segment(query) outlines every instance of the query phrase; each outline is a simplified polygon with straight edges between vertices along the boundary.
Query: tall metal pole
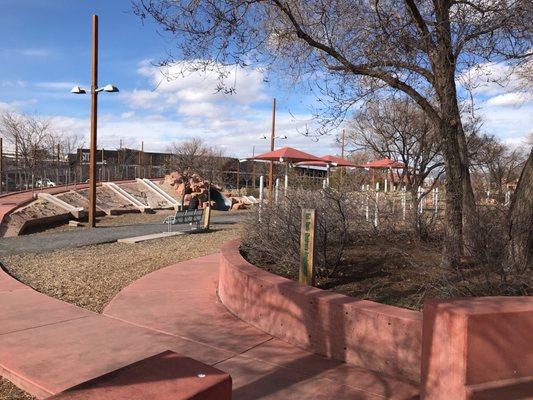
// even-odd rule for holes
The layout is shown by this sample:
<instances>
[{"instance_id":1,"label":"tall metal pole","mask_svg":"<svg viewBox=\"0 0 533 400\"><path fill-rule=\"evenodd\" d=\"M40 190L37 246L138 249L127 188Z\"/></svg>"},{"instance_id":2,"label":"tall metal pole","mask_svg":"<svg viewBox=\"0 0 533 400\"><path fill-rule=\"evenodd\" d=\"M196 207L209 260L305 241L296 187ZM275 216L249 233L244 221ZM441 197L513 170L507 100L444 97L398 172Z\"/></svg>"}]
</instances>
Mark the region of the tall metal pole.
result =
<instances>
[{"instance_id":1,"label":"tall metal pole","mask_svg":"<svg viewBox=\"0 0 533 400\"><path fill-rule=\"evenodd\" d=\"M273 98L272 107L272 125L270 143L270 151L274 151L275 141L275 132L276 110L276 98ZM269 170L269 180L268 185L269 191L269 199L273 200L272 199L273 191L273 161L270 161Z\"/></svg>"},{"instance_id":2,"label":"tall metal pole","mask_svg":"<svg viewBox=\"0 0 533 400\"><path fill-rule=\"evenodd\" d=\"M57 175L56 180L56 184L59 185L60 171L59 173L60 167L60 145L58 142L57 146L57 150L56 167Z\"/></svg>"},{"instance_id":3,"label":"tall metal pole","mask_svg":"<svg viewBox=\"0 0 533 400\"><path fill-rule=\"evenodd\" d=\"M97 101L98 69L98 16L93 14L92 19L92 79L91 83L90 132L90 156L89 179L89 227L96 227L96 163L97 141Z\"/></svg>"},{"instance_id":4,"label":"tall metal pole","mask_svg":"<svg viewBox=\"0 0 533 400\"><path fill-rule=\"evenodd\" d=\"M256 187L256 181L255 160L252 160L252 175L253 189L257 188ZM253 151L252 158L255 157L255 146L253 146Z\"/></svg>"},{"instance_id":5,"label":"tall metal pole","mask_svg":"<svg viewBox=\"0 0 533 400\"><path fill-rule=\"evenodd\" d=\"M0 193L2 193L2 176L4 171L3 170L3 140L0 136ZM6 188L6 192L9 192L7 178L5 184Z\"/></svg>"},{"instance_id":6,"label":"tall metal pole","mask_svg":"<svg viewBox=\"0 0 533 400\"><path fill-rule=\"evenodd\" d=\"M341 138L341 158L343 158L344 160L345 150L345 131L343 128ZM344 185L344 167L340 167L340 187L342 191L342 189Z\"/></svg>"}]
</instances>

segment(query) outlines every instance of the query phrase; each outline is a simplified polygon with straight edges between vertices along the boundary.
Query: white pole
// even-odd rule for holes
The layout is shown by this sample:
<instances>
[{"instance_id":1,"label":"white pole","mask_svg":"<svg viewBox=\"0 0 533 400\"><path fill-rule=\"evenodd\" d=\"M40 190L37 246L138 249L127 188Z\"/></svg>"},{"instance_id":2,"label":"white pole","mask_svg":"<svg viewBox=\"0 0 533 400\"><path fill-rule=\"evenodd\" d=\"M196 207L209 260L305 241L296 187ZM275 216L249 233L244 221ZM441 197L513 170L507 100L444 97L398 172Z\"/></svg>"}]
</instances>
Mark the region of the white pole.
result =
<instances>
[{"instance_id":1,"label":"white pole","mask_svg":"<svg viewBox=\"0 0 533 400\"><path fill-rule=\"evenodd\" d=\"M262 175L260 176L259 189L259 221L261 221L261 212L263 207L264 195L263 191L264 185L264 176Z\"/></svg>"},{"instance_id":2,"label":"white pole","mask_svg":"<svg viewBox=\"0 0 533 400\"><path fill-rule=\"evenodd\" d=\"M377 227L378 225L378 218L379 200L379 191L376 191L375 196L376 196L375 201L375 205L374 222L374 227Z\"/></svg>"},{"instance_id":3,"label":"white pole","mask_svg":"<svg viewBox=\"0 0 533 400\"><path fill-rule=\"evenodd\" d=\"M422 189L419 185L418 190L418 210L419 214L422 214L423 209L422 198Z\"/></svg>"},{"instance_id":4,"label":"white pole","mask_svg":"<svg viewBox=\"0 0 533 400\"><path fill-rule=\"evenodd\" d=\"M439 197L438 188L435 188L435 215L438 216L438 205Z\"/></svg>"},{"instance_id":5,"label":"white pole","mask_svg":"<svg viewBox=\"0 0 533 400\"><path fill-rule=\"evenodd\" d=\"M403 187L403 191L402 204L403 220L405 220L406 216L406 189L407 188Z\"/></svg>"},{"instance_id":6,"label":"white pole","mask_svg":"<svg viewBox=\"0 0 533 400\"><path fill-rule=\"evenodd\" d=\"M278 205L279 199L279 186L280 182L279 178L276 178L275 185L275 205Z\"/></svg>"},{"instance_id":7,"label":"white pole","mask_svg":"<svg viewBox=\"0 0 533 400\"><path fill-rule=\"evenodd\" d=\"M379 182L376 182L375 190L378 191L379 191L379 186L380 188Z\"/></svg>"},{"instance_id":8,"label":"white pole","mask_svg":"<svg viewBox=\"0 0 533 400\"><path fill-rule=\"evenodd\" d=\"M290 164L286 163L286 168L284 180L284 196L287 197L288 193L288 171L289 165Z\"/></svg>"},{"instance_id":9,"label":"white pole","mask_svg":"<svg viewBox=\"0 0 533 400\"><path fill-rule=\"evenodd\" d=\"M367 190L366 197L366 208L365 213L366 217L366 221L369 221L369 194Z\"/></svg>"},{"instance_id":10,"label":"white pole","mask_svg":"<svg viewBox=\"0 0 533 400\"><path fill-rule=\"evenodd\" d=\"M388 181L389 180L385 179L384 184L384 192L386 193L388 190Z\"/></svg>"},{"instance_id":11,"label":"white pole","mask_svg":"<svg viewBox=\"0 0 533 400\"><path fill-rule=\"evenodd\" d=\"M328 162L327 167L326 184L327 187L331 186L330 185L330 165Z\"/></svg>"},{"instance_id":12,"label":"white pole","mask_svg":"<svg viewBox=\"0 0 533 400\"><path fill-rule=\"evenodd\" d=\"M259 197L260 205L262 205L263 204L264 196L263 190L264 186L264 176L262 175L260 176L259 187Z\"/></svg>"}]
</instances>

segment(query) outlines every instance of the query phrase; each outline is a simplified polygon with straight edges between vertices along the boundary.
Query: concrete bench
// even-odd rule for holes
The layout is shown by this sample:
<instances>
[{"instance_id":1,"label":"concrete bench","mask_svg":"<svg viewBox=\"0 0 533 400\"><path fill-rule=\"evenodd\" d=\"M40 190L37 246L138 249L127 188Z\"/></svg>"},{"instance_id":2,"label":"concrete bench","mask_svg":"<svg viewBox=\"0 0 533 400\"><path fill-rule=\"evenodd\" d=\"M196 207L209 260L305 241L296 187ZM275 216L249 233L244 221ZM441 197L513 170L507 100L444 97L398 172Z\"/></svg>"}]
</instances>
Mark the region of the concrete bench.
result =
<instances>
[{"instance_id":1,"label":"concrete bench","mask_svg":"<svg viewBox=\"0 0 533 400\"><path fill-rule=\"evenodd\" d=\"M50 398L56 400L124 400L128 399L145 400L160 400L164 399L183 400L231 400L232 378L226 373L215 368L190 358L182 356L171 351L166 351L73 387Z\"/></svg>"}]
</instances>

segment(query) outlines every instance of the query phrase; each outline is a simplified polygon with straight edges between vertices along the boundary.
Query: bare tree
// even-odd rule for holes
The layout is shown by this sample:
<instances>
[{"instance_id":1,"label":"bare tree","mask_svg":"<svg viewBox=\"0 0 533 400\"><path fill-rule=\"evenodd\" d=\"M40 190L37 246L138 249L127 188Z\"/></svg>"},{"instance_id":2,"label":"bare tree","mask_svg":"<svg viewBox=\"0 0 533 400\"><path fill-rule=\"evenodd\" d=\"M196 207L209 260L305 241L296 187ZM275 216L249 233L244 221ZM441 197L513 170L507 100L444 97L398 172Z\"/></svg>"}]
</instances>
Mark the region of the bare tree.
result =
<instances>
[{"instance_id":1,"label":"bare tree","mask_svg":"<svg viewBox=\"0 0 533 400\"><path fill-rule=\"evenodd\" d=\"M486 178L488 189L494 189L501 198L503 194L504 185L518 179L527 158L527 156L522 149L512 149L494 137L485 135L476 140L471 144L471 148L475 146L476 150L472 158L472 164L473 168L479 170Z\"/></svg>"},{"instance_id":2,"label":"bare tree","mask_svg":"<svg viewBox=\"0 0 533 400\"><path fill-rule=\"evenodd\" d=\"M467 225L475 222L475 204L470 181L465 135L462 129L456 84L457 73L485 60L492 61L513 60L514 65L530 56L532 7L529 0L498 0L487 2L456 0L351 1L343 0L216 0L193 1L181 0L136 0L135 12L142 17L152 16L165 30L179 38L181 52L195 70L216 66L224 74L227 65L245 65L257 61L262 67L281 66L298 78L319 78L319 87L324 89L344 106L351 106L361 95L381 89L400 91L411 97L425 112L441 136L446 167L446 237L444 241L443 265L459 264L463 231L463 202L466 207Z\"/></svg>"},{"instance_id":3,"label":"bare tree","mask_svg":"<svg viewBox=\"0 0 533 400\"><path fill-rule=\"evenodd\" d=\"M210 185L215 181L221 179L223 168L227 163L228 159L224 155L223 150L206 145L202 139L194 138L186 141L172 143L169 147L169 151L172 155L171 167L180 173L182 182L185 186L185 190L183 194L182 203L183 204L185 193L193 175L197 174L208 180Z\"/></svg>"},{"instance_id":4,"label":"bare tree","mask_svg":"<svg viewBox=\"0 0 533 400\"><path fill-rule=\"evenodd\" d=\"M401 161L406 166L399 178L401 182L406 182L412 199L413 221L417 231L422 228L418 207L419 201L430 192L444 172L444 163L441 155L442 145L432 123L422 111L408 98L401 99L375 100L369 102L355 114L350 124L351 128L348 132L348 144L358 149L370 151L379 156ZM424 187L424 183L430 175L433 179L432 183L419 194L418 189Z\"/></svg>"},{"instance_id":5,"label":"bare tree","mask_svg":"<svg viewBox=\"0 0 533 400\"><path fill-rule=\"evenodd\" d=\"M533 150L531 150L527 161L521 173L518 185L516 190L512 197L509 212L509 220L508 243L506 247L505 256L503 263L504 270L508 272L515 271L526 271L532 267L531 263L533 258L532 254L533 230Z\"/></svg>"}]
</instances>

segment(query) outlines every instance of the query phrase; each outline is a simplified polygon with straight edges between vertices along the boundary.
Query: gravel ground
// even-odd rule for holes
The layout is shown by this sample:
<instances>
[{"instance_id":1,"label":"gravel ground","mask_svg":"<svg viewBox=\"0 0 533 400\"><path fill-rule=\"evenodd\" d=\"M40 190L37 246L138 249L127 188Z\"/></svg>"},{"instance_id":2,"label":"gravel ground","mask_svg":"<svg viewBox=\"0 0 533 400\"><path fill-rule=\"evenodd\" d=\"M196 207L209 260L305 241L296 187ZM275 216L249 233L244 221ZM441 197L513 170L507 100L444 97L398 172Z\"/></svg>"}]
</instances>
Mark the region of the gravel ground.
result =
<instances>
[{"instance_id":1,"label":"gravel ground","mask_svg":"<svg viewBox=\"0 0 533 400\"><path fill-rule=\"evenodd\" d=\"M134 244L112 243L59 250L37 254L19 254L2 257L1 262L11 275L40 292L96 312L101 312L105 306L123 287L149 273L177 262L217 252L223 243L236 237L239 233L240 224L222 225L213 224L211 232L184 235Z\"/></svg>"},{"instance_id":2,"label":"gravel ground","mask_svg":"<svg viewBox=\"0 0 533 400\"><path fill-rule=\"evenodd\" d=\"M9 381L5 379L0 376L0 400L32 400L36 398L26 393L17 387Z\"/></svg>"},{"instance_id":3,"label":"gravel ground","mask_svg":"<svg viewBox=\"0 0 533 400\"><path fill-rule=\"evenodd\" d=\"M101 227L121 226L152 222L160 222L167 216L172 215L176 212L173 210L158 210L152 213L129 213L113 216L105 216L97 218L97 225ZM40 227L28 230L24 235L40 235L59 232L70 231L74 231L84 229L83 227L73 227L63 223L53 227L44 228ZM213 210L210 216L227 216L250 213L250 210L240 210L228 212L224 211Z\"/></svg>"}]
</instances>

